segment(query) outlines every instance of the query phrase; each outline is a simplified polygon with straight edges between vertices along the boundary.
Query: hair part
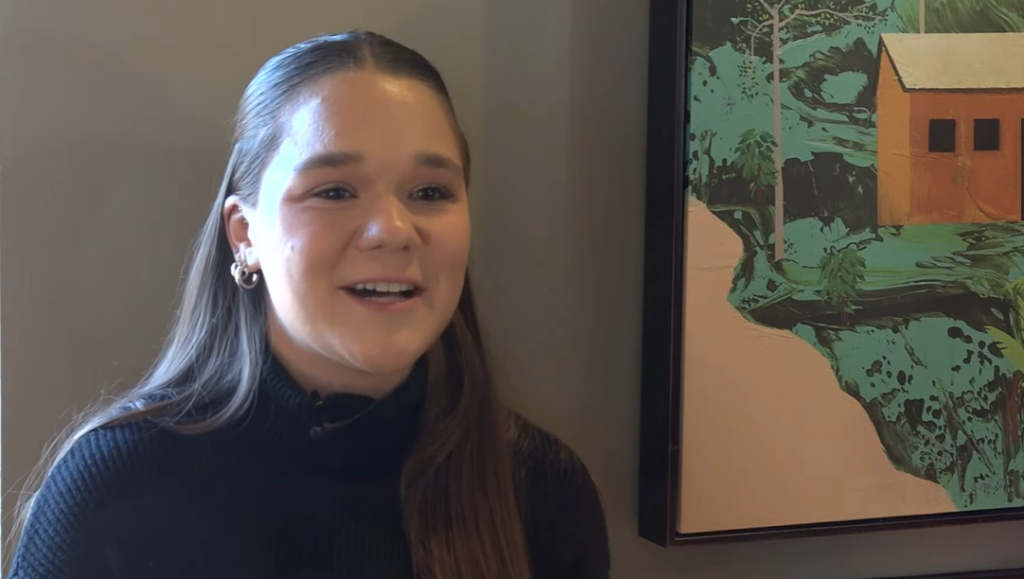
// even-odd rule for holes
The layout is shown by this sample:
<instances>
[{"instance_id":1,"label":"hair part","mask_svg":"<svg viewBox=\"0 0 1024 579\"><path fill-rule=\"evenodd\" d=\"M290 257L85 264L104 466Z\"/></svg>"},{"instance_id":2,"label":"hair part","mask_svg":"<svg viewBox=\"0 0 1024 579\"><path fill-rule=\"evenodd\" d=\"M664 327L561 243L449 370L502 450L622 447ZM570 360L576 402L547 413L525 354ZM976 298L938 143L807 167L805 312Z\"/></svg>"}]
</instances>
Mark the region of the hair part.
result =
<instances>
[{"instance_id":1,"label":"hair part","mask_svg":"<svg viewBox=\"0 0 1024 579\"><path fill-rule=\"evenodd\" d=\"M287 48L264 63L245 90L237 112L231 155L218 194L190 252L176 315L160 354L137 386L81 414L49 448L30 477L16 511L9 545L16 545L32 509L32 499L50 471L82 437L95 430L125 422L146 419L187 435L207 432L237 422L254 401L267 344L267 298L264 284L251 291L241 291L227 274L234 260L222 213L227 197L238 194L244 204L256 201L263 172L282 140L282 121L304 89L333 74L367 70L418 81L435 90L446 106L459 144L467 187L470 174L469 148L444 81L435 67L419 53L377 33L355 30L343 34L319 36ZM516 488L509 439L510 417L501 402L480 331L468 277L454 316L436 344L428 351L428 388L421 435L402 471L403 512L416 573L427 579L529 579L530 563ZM200 405L215 409L199 418L190 417Z\"/></svg>"}]
</instances>

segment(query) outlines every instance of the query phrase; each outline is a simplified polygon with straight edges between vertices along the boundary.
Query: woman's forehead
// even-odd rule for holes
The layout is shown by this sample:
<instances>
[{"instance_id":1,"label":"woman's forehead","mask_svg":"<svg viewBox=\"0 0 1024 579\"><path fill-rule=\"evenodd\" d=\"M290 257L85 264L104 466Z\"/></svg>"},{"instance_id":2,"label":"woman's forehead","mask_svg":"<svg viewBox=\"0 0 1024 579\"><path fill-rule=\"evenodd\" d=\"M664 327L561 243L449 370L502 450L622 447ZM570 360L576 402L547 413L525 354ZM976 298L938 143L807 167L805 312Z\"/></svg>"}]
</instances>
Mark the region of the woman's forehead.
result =
<instances>
[{"instance_id":1,"label":"woman's forehead","mask_svg":"<svg viewBox=\"0 0 1024 579\"><path fill-rule=\"evenodd\" d=\"M350 141L350 146L358 145L359 140L369 147L376 141L386 141L390 147L400 146L402 141L416 141L418 148L431 141L436 146L457 146L450 115L441 98L434 90L419 81L369 72L335 74L317 84L298 98L286 118L285 137L317 146L336 145L338 141Z\"/></svg>"},{"instance_id":2,"label":"woman's forehead","mask_svg":"<svg viewBox=\"0 0 1024 579\"><path fill-rule=\"evenodd\" d=\"M285 170L291 173L302 172L303 167L319 168L373 164L383 161L390 165L398 163L450 169L462 172L461 151L453 121L441 98L429 87L419 82L372 73L345 73L319 83L296 100L285 117L281 145L272 164L276 170Z\"/></svg>"}]
</instances>

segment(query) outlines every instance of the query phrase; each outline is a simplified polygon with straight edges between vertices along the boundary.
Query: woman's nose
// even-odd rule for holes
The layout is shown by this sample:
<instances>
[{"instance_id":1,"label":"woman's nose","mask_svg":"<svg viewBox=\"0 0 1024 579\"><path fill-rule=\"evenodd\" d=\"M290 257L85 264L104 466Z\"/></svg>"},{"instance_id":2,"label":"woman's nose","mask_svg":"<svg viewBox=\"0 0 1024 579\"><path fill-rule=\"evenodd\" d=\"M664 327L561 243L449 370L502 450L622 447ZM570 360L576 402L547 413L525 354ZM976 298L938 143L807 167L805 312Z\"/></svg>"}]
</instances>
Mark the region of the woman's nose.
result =
<instances>
[{"instance_id":1,"label":"woman's nose","mask_svg":"<svg viewBox=\"0 0 1024 579\"><path fill-rule=\"evenodd\" d=\"M416 245L418 241L413 215L409 212L407 207L398 199L392 196L387 196L369 204L359 246L365 250L383 249L400 250L405 250Z\"/></svg>"}]
</instances>

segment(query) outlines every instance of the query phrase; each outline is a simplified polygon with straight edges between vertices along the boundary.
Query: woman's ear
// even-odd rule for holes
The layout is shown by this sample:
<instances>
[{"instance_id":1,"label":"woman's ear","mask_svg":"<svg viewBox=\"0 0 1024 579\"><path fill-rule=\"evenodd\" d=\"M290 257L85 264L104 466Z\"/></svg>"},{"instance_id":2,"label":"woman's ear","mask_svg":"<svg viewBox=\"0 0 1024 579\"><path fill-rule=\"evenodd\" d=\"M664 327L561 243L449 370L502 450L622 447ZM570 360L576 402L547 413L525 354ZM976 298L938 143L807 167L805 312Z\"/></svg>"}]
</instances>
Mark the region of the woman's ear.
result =
<instances>
[{"instance_id":1,"label":"woman's ear","mask_svg":"<svg viewBox=\"0 0 1024 579\"><path fill-rule=\"evenodd\" d=\"M237 259L242 258L249 272L259 270L259 262L250 237L250 225L247 216L247 207L241 203L240 198L236 195L231 195L226 199L223 210L223 217L226 234L233 253Z\"/></svg>"}]
</instances>

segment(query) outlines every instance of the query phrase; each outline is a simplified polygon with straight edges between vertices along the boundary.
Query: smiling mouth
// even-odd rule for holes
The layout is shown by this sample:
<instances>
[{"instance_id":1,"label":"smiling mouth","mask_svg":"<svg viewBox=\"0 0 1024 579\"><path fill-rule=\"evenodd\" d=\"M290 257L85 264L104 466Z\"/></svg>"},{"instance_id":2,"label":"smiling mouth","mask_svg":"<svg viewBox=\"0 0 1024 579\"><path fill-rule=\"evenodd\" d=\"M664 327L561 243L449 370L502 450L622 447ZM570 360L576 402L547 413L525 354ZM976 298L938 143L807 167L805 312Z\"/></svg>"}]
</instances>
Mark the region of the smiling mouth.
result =
<instances>
[{"instance_id":1,"label":"smiling mouth","mask_svg":"<svg viewBox=\"0 0 1024 579\"><path fill-rule=\"evenodd\" d=\"M361 299L381 303L397 303L413 299L422 293L422 288L410 284L387 282L369 282L343 288L351 294Z\"/></svg>"}]
</instances>

